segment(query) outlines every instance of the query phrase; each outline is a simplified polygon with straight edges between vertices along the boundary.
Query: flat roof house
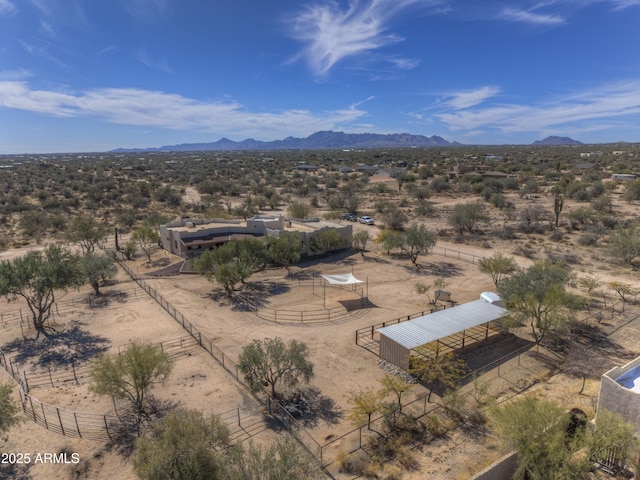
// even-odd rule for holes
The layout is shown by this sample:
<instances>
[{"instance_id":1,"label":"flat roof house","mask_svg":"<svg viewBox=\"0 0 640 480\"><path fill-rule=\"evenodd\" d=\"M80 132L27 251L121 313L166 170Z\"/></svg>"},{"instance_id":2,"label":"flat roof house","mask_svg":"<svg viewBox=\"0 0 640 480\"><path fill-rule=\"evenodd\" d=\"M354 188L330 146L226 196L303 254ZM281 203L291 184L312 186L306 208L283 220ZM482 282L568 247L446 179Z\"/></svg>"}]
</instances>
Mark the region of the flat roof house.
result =
<instances>
[{"instance_id":1,"label":"flat roof house","mask_svg":"<svg viewBox=\"0 0 640 480\"><path fill-rule=\"evenodd\" d=\"M270 235L277 235L281 232L292 232L297 234L305 247L304 255L313 255L312 240L320 231L327 229L335 229L340 235L346 248L351 247L352 231L352 225L333 222L318 219L301 221L297 220L285 221L282 216L255 216L245 221L220 219L184 218L160 226L161 246L166 250L176 255L186 258L215 248L229 241L250 237L262 237Z\"/></svg>"}]
</instances>

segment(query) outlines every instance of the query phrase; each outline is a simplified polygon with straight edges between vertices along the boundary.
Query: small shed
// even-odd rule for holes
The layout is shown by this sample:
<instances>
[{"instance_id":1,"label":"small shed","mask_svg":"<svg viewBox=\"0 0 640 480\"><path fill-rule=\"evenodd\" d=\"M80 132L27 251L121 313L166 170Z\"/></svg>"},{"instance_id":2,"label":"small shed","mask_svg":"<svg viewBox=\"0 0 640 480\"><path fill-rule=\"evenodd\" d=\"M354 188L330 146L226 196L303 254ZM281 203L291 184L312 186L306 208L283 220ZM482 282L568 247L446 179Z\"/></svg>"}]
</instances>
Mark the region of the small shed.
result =
<instances>
[{"instance_id":1,"label":"small shed","mask_svg":"<svg viewBox=\"0 0 640 480\"><path fill-rule=\"evenodd\" d=\"M509 313L506 309L495 303L500 300L498 296L487 296L485 291L483 297L477 300L418 317L412 320L377 329L380 336L380 358L393 364L405 370L409 369L411 350L430 343L435 342L435 352L439 351L441 346L453 351L460 350L473 343L486 341L492 334L501 331L500 319ZM493 301L486 301L490 297Z\"/></svg>"}]
</instances>

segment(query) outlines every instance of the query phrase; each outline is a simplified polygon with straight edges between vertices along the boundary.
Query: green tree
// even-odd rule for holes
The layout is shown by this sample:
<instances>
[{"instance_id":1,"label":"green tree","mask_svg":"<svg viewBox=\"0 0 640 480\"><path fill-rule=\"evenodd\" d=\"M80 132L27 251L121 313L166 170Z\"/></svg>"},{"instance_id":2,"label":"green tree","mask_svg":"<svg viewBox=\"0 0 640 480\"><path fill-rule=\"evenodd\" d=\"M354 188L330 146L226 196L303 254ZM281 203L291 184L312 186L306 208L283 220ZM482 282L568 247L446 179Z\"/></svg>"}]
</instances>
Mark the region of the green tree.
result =
<instances>
[{"instance_id":1,"label":"green tree","mask_svg":"<svg viewBox=\"0 0 640 480\"><path fill-rule=\"evenodd\" d=\"M200 410L178 410L154 424L149 434L138 438L133 460L134 470L140 479L151 480L209 480L226 479L225 459L219 451L229 447L229 428L216 416L205 417Z\"/></svg>"},{"instance_id":2,"label":"green tree","mask_svg":"<svg viewBox=\"0 0 640 480\"><path fill-rule=\"evenodd\" d=\"M270 386L272 397L277 398L276 386L281 383L292 387L301 381L308 382L314 375L312 363L308 360L309 352L305 343L292 339L287 345L281 338L277 337L272 339L256 340L244 347L239 357L238 366L249 385L254 391L258 391L264 386Z\"/></svg>"},{"instance_id":3,"label":"green tree","mask_svg":"<svg viewBox=\"0 0 640 480\"><path fill-rule=\"evenodd\" d=\"M407 214L402 211L402 210L395 206L391 206L386 209L382 216L385 228L390 230L399 231L403 230L408 218Z\"/></svg>"},{"instance_id":4,"label":"green tree","mask_svg":"<svg viewBox=\"0 0 640 480\"><path fill-rule=\"evenodd\" d=\"M482 204L478 202L470 203L456 204L452 210L448 219L448 224L458 229L459 234L462 235L466 229L466 231L473 232L477 223L488 218L484 212L484 208Z\"/></svg>"},{"instance_id":5,"label":"green tree","mask_svg":"<svg viewBox=\"0 0 640 480\"><path fill-rule=\"evenodd\" d=\"M393 230L385 229L378 234L374 240L375 244L382 244L385 249L387 250L387 254L390 254L390 251L396 249L401 249L404 244L404 236L401 232Z\"/></svg>"},{"instance_id":6,"label":"green tree","mask_svg":"<svg viewBox=\"0 0 640 480\"><path fill-rule=\"evenodd\" d=\"M0 262L0 295L10 300L20 297L25 299L32 315L32 322L39 335L46 332L46 322L50 318L52 307L55 303L55 291L66 291L70 288L78 287L84 284L85 280L80 263L80 257L63 246L53 244L40 251L31 251L21 257Z\"/></svg>"},{"instance_id":7,"label":"green tree","mask_svg":"<svg viewBox=\"0 0 640 480\"><path fill-rule=\"evenodd\" d=\"M617 228L611 235L609 239L608 250L609 254L613 257L621 260L625 263L630 265L636 257L640 256L640 236L639 236L636 228Z\"/></svg>"},{"instance_id":8,"label":"green tree","mask_svg":"<svg viewBox=\"0 0 640 480\"><path fill-rule=\"evenodd\" d=\"M638 440L635 435L635 430L633 426L627 423L617 414L604 409L599 408L595 419L596 427L594 433L588 442L589 454L589 458L596 460L601 460L606 457L610 450L615 450L616 454L616 458L620 460L624 463L635 465L636 475L637 476L639 466L637 460L638 449L640 446Z\"/></svg>"},{"instance_id":9,"label":"green tree","mask_svg":"<svg viewBox=\"0 0 640 480\"><path fill-rule=\"evenodd\" d=\"M490 277L497 289L500 282L506 277L514 273L518 270L518 265L514 259L505 255L501 252L497 252L490 257L480 259L478 263L480 271Z\"/></svg>"},{"instance_id":10,"label":"green tree","mask_svg":"<svg viewBox=\"0 0 640 480\"><path fill-rule=\"evenodd\" d=\"M3 433L7 431L12 427L21 421L21 417L18 416L20 409L12 397L13 386L9 383L0 383L0 433Z\"/></svg>"},{"instance_id":11,"label":"green tree","mask_svg":"<svg viewBox=\"0 0 640 480\"><path fill-rule=\"evenodd\" d=\"M81 259L81 265L86 281L92 286L97 296L101 293L99 289L100 283L113 278L117 275L117 267L114 259L112 255L106 253L99 255L93 252L86 252Z\"/></svg>"},{"instance_id":12,"label":"green tree","mask_svg":"<svg viewBox=\"0 0 640 480\"><path fill-rule=\"evenodd\" d=\"M381 392L383 396L393 394L396 398L397 408L400 413L402 410L402 398L406 392L407 392L411 389L412 385L410 384L400 376L387 374L381 380L382 389Z\"/></svg>"},{"instance_id":13,"label":"green tree","mask_svg":"<svg viewBox=\"0 0 640 480\"><path fill-rule=\"evenodd\" d=\"M151 394L151 388L157 384L163 384L172 369L173 362L158 346L147 342L133 341L124 351L117 355L110 355L102 354L94 360L91 366L91 380L90 391L98 394L109 395L115 398L129 400L134 410L138 428L143 419L147 417L152 406L149 402Z\"/></svg>"},{"instance_id":14,"label":"green tree","mask_svg":"<svg viewBox=\"0 0 640 480\"><path fill-rule=\"evenodd\" d=\"M149 261L151 260L151 254L158 245L160 238L157 229L148 225L146 225L133 232L131 239L135 241L137 245L146 255Z\"/></svg>"},{"instance_id":15,"label":"green tree","mask_svg":"<svg viewBox=\"0 0 640 480\"><path fill-rule=\"evenodd\" d=\"M215 279L225 290L228 296L232 295L236 285L251 275L250 269L246 266L237 262L232 262L230 263L226 263L219 265L214 274Z\"/></svg>"},{"instance_id":16,"label":"green tree","mask_svg":"<svg viewBox=\"0 0 640 480\"><path fill-rule=\"evenodd\" d=\"M357 230L352 236L352 243L358 252L359 250L363 257L365 252L367 243L370 241L370 235L368 231L364 230Z\"/></svg>"},{"instance_id":17,"label":"green tree","mask_svg":"<svg viewBox=\"0 0 640 480\"><path fill-rule=\"evenodd\" d=\"M446 390L453 389L456 383L466 372L466 366L464 360L459 357L452 352L439 353L439 344L436 344L436 350L429 344L413 349L417 354L411 357L411 365L408 372L418 377L422 381L428 384L430 389L429 398L434 389L439 388Z\"/></svg>"},{"instance_id":18,"label":"green tree","mask_svg":"<svg viewBox=\"0 0 640 480\"><path fill-rule=\"evenodd\" d=\"M96 246L101 245L106 239L109 232L109 227L101 224L97 221L95 217L89 216L74 216L66 229L65 236L66 240L80 247L83 254L93 252Z\"/></svg>"},{"instance_id":19,"label":"green tree","mask_svg":"<svg viewBox=\"0 0 640 480\"><path fill-rule=\"evenodd\" d=\"M339 233L334 229L323 229L316 234L312 241L312 248L322 252L327 252L344 247L345 243Z\"/></svg>"},{"instance_id":20,"label":"green tree","mask_svg":"<svg viewBox=\"0 0 640 480\"><path fill-rule=\"evenodd\" d=\"M289 274L289 266L299 261L304 250L304 246L297 234L290 232L282 232L276 237L269 237L267 245L268 245L268 256L274 264L284 266Z\"/></svg>"},{"instance_id":21,"label":"green tree","mask_svg":"<svg viewBox=\"0 0 640 480\"><path fill-rule=\"evenodd\" d=\"M247 447L240 444L231 449L228 469L226 478L230 480L280 480L301 479L318 480L326 478L315 459L290 436L280 436L275 444L265 448L250 441Z\"/></svg>"},{"instance_id":22,"label":"green tree","mask_svg":"<svg viewBox=\"0 0 640 480\"><path fill-rule=\"evenodd\" d=\"M578 432L573 436L566 434L571 418L562 406L552 400L527 396L513 400L493 409L491 416L500 433L500 438L506 447L517 450L518 456L518 466L513 479L552 480L581 479L591 469L591 463L588 457L574 454L585 444L584 433Z\"/></svg>"},{"instance_id":23,"label":"green tree","mask_svg":"<svg viewBox=\"0 0 640 480\"><path fill-rule=\"evenodd\" d=\"M289 204L288 209L288 213L291 218L296 219L301 219L301 220L309 218L312 213L312 209L309 205L305 203L300 201L296 201Z\"/></svg>"},{"instance_id":24,"label":"green tree","mask_svg":"<svg viewBox=\"0 0 640 480\"><path fill-rule=\"evenodd\" d=\"M417 282L414 287L416 292L420 295L424 295L427 297L429 304L435 306L440 296L442 291L447 285L446 281L444 277L438 277L432 285L428 285L421 282ZM430 292L432 288L435 289L433 293L433 299Z\"/></svg>"},{"instance_id":25,"label":"green tree","mask_svg":"<svg viewBox=\"0 0 640 480\"><path fill-rule=\"evenodd\" d=\"M435 232L429 230L423 225L412 224L404 233L404 243L402 248L408 255L412 263L415 265L419 255L424 254L434 247L437 241Z\"/></svg>"},{"instance_id":26,"label":"green tree","mask_svg":"<svg viewBox=\"0 0 640 480\"><path fill-rule=\"evenodd\" d=\"M381 392L370 389L361 389L357 390L352 390L349 394L347 400L352 406L347 415L351 422L355 427L359 427L366 422L368 430L371 430L371 419L374 414L381 411L382 405L381 406L382 397Z\"/></svg>"},{"instance_id":27,"label":"green tree","mask_svg":"<svg viewBox=\"0 0 640 480\"><path fill-rule=\"evenodd\" d=\"M566 330L572 318L572 296L565 290L565 286L571 277L570 267L562 263L555 263L549 260L544 260L537 262L527 269L518 272L500 282L498 288L500 294L510 312L509 318L518 324L528 323L537 345L549 333L560 333Z\"/></svg>"}]
</instances>

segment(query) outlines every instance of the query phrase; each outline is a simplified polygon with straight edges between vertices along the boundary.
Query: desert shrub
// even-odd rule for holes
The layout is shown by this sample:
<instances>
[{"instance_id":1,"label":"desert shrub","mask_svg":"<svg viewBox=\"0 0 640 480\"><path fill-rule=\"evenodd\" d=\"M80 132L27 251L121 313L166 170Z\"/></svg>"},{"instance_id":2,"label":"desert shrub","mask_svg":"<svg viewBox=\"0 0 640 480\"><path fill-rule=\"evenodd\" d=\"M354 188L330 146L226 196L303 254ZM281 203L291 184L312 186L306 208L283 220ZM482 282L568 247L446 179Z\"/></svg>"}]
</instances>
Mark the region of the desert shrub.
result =
<instances>
[{"instance_id":1,"label":"desert shrub","mask_svg":"<svg viewBox=\"0 0 640 480\"><path fill-rule=\"evenodd\" d=\"M476 406L471 409L468 413L468 418L467 416L468 421L475 425L481 426L487 424L487 417L482 409Z\"/></svg>"},{"instance_id":2,"label":"desert shrub","mask_svg":"<svg viewBox=\"0 0 640 480\"><path fill-rule=\"evenodd\" d=\"M401 468L395 465L388 464L384 466L383 470L380 475L380 480L400 480L403 476L403 472Z\"/></svg>"},{"instance_id":3,"label":"desert shrub","mask_svg":"<svg viewBox=\"0 0 640 480\"><path fill-rule=\"evenodd\" d=\"M443 436L447 432L447 428L443 421L436 415L431 415L433 416L429 416L425 419L425 423L428 430L434 437L438 438Z\"/></svg>"},{"instance_id":4,"label":"desert shrub","mask_svg":"<svg viewBox=\"0 0 640 480\"><path fill-rule=\"evenodd\" d=\"M442 399L445 410L450 419L457 423L461 423L464 419L464 409L466 405L466 399L460 393L456 388L447 392Z\"/></svg>"},{"instance_id":5,"label":"desert shrub","mask_svg":"<svg viewBox=\"0 0 640 480\"><path fill-rule=\"evenodd\" d=\"M511 240L517 238L516 230L511 226L507 225L503 225L502 229L496 229L491 232L491 235L499 239L504 240Z\"/></svg>"},{"instance_id":6,"label":"desert shrub","mask_svg":"<svg viewBox=\"0 0 640 480\"><path fill-rule=\"evenodd\" d=\"M599 238L595 235L591 233L586 233L578 238L577 241L580 245L585 246L596 246L598 242Z\"/></svg>"},{"instance_id":7,"label":"desert shrub","mask_svg":"<svg viewBox=\"0 0 640 480\"><path fill-rule=\"evenodd\" d=\"M340 472L355 475L364 475L371 461L368 455L363 450L359 450L350 454L343 451L339 452L337 460Z\"/></svg>"},{"instance_id":8,"label":"desert shrub","mask_svg":"<svg viewBox=\"0 0 640 480\"><path fill-rule=\"evenodd\" d=\"M550 240L558 242L563 240L564 236L564 232L562 230L556 229L552 231L552 232L549 236Z\"/></svg>"},{"instance_id":9,"label":"desert shrub","mask_svg":"<svg viewBox=\"0 0 640 480\"><path fill-rule=\"evenodd\" d=\"M396 455L396 460L404 469L409 470L417 470L420 465L413 451L407 446L402 446L397 450Z\"/></svg>"}]
</instances>

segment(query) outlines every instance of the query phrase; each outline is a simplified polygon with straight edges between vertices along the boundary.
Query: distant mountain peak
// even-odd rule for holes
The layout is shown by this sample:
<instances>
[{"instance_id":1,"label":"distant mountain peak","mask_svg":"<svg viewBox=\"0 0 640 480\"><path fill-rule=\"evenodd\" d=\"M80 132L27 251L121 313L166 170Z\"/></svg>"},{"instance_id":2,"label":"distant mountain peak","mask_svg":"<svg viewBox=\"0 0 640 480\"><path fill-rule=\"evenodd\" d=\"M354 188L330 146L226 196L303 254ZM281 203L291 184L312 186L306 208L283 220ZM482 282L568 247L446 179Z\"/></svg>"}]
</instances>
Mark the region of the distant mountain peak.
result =
<instances>
[{"instance_id":1,"label":"distant mountain peak","mask_svg":"<svg viewBox=\"0 0 640 480\"><path fill-rule=\"evenodd\" d=\"M583 143L579 141L572 139L570 137L550 136L545 138L545 139L533 142L533 145L582 145Z\"/></svg>"},{"instance_id":2,"label":"distant mountain peak","mask_svg":"<svg viewBox=\"0 0 640 480\"><path fill-rule=\"evenodd\" d=\"M421 135L414 135L406 133L392 134L377 134L371 133L353 134L341 132L329 131L317 131L305 138L288 137L282 140L276 140L269 142L258 141L250 138L237 142L228 139L222 138L215 142L205 143L196 143L164 146L159 148L135 149L116 149L119 152L135 151L162 152L173 151L248 150L279 150L294 149L298 150L305 149L336 149L422 147L451 146L453 144L439 136L435 135L428 137Z\"/></svg>"}]
</instances>

